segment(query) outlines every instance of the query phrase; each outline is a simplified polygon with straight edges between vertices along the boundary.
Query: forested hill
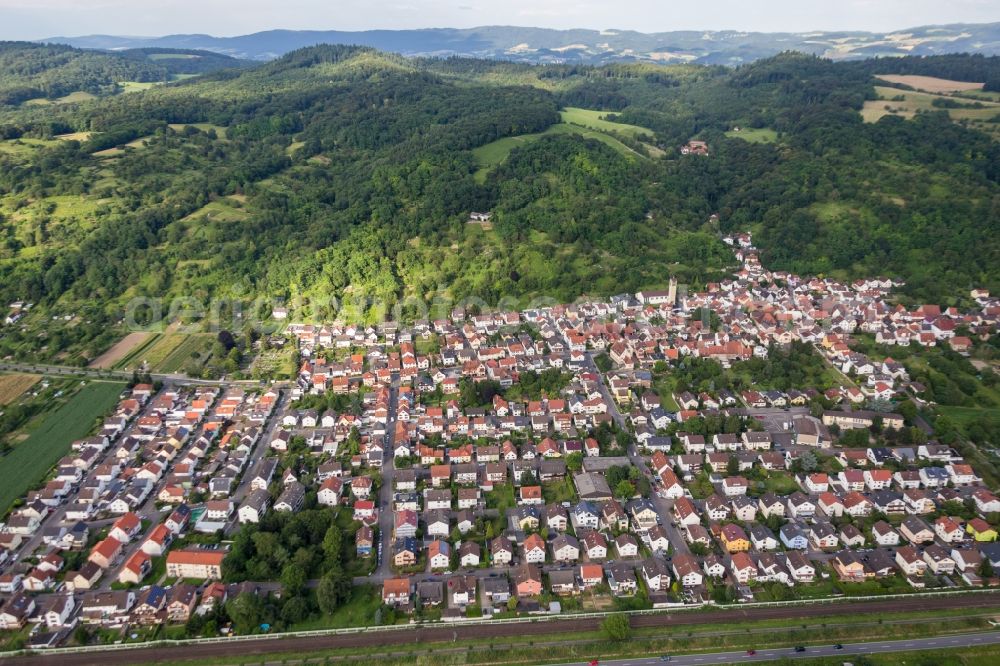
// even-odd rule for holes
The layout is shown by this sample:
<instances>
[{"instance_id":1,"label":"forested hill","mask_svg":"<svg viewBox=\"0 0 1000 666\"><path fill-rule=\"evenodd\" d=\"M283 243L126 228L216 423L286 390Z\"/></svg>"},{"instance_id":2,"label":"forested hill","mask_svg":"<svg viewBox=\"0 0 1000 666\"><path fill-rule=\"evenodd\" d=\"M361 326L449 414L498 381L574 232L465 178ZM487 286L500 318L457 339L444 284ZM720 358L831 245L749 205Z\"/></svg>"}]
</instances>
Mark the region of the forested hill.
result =
<instances>
[{"instance_id":1,"label":"forested hill","mask_svg":"<svg viewBox=\"0 0 1000 666\"><path fill-rule=\"evenodd\" d=\"M961 57L892 60L869 66L788 53L741 68L640 64L541 66L469 59L415 60L360 47L310 47L247 70L226 69L136 92L77 103L0 107L0 299L36 303L26 320L0 329L0 357L36 355L81 363L108 346L128 300L136 296L305 298L307 315L325 319L340 314L372 319L380 313L368 304L473 297L492 303L541 296L561 301L664 286L671 274L696 287L727 275L733 259L719 237L726 231L752 229L770 267L842 277L887 275L907 281L904 298L950 305L976 286L998 291L1000 162L991 100L937 95L914 113L887 112L895 96L917 95L873 78L873 74L991 75L1000 72L996 59ZM681 155L679 148L693 137L707 141L710 155ZM469 211L494 211L490 225L469 224Z\"/></svg>"},{"instance_id":2,"label":"forested hill","mask_svg":"<svg viewBox=\"0 0 1000 666\"><path fill-rule=\"evenodd\" d=\"M255 60L270 60L294 50L318 44L357 44L411 56L501 58L536 64L550 63L604 64L610 62L695 62L699 64L737 65L772 56L783 50L794 50L838 60L874 58L878 56L939 55L949 53L1000 54L1000 23L984 24L961 24L909 27L889 33L854 31L812 31L800 33L770 33L727 30L685 30L651 33L623 30L552 29L511 26L483 26L460 29L450 28L354 31L318 30L270 30L247 35L220 37L202 34L181 34L158 37L125 37L106 35L52 38L47 41L86 48L113 49L144 47L197 48Z\"/></svg>"},{"instance_id":3,"label":"forested hill","mask_svg":"<svg viewBox=\"0 0 1000 666\"><path fill-rule=\"evenodd\" d=\"M194 75L225 68L241 66L242 62L228 56L203 51L168 49L134 49L113 53L78 49L56 44L46 45L23 42L0 42L0 105L16 105L33 99L43 103L76 94L70 101L120 92L125 84L143 84L169 81L179 75Z\"/></svg>"}]
</instances>

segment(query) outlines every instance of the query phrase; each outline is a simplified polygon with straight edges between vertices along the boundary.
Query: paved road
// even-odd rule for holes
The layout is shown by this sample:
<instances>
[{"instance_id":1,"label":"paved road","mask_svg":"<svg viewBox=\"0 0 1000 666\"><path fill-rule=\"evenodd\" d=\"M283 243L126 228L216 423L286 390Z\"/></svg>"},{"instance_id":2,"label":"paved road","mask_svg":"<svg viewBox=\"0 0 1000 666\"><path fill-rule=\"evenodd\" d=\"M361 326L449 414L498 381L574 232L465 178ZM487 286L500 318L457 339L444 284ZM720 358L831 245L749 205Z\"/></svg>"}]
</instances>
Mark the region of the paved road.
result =
<instances>
[{"instance_id":1,"label":"paved road","mask_svg":"<svg viewBox=\"0 0 1000 666\"><path fill-rule=\"evenodd\" d=\"M381 486L378 499L379 523L378 546L376 550L376 557L380 558L375 572L370 577L359 577L354 579L355 584L380 583L395 576L391 570L392 542L394 523L393 500L395 474L394 453L394 440L399 389L399 379L395 376L390 386L389 416L386 425L386 436L384 450L383 466L381 472Z\"/></svg>"},{"instance_id":2,"label":"paved road","mask_svg":"<svg viewBox=\"0 0 1000 666\"><path fill-rule=\"evenodd\" d=\"M723 652L706 654L673 656L666 662L658 655L647 657L606 660L600 660L601 666L658 666L667 662L673 666L689 666L715 664L749 663L791 658L844 657L847 662L851 656L925 650L938 651L973 646L1000 644L1000 630L994 632L890 641L844 644L841 650L832 645L806 646L805 652L795 652L793 648L760 649L751 657L743 651ZM558 666L578 666L581 661L563 663Z\"/></svg>"},{"instance_id":3,"label":"paved road","mask_svg":"<svg viewBox=\"0 0 1000 666\"><path fill-rule=\"evenodd\" d=\"M6 659L3 665L48 666L128 666L141 663L229 657L236 663L262 660L261 655L277 653L307 653L323 649L423 644L510 636L553 635L598 629L600 618L567 618L553 622L516 623L499 623L483 625L418 625L401 630L326 636L286 637L276 640L242 641L238 638L223 642L172 647L154 646L132 650L94 651L76 654L42 654ZM810 617L820 618L837 615L936 610L955 608L994 608L1000 605L1000 592L983 594L879 601L744 609L739 608L633 616L630 621L634 628L686 626L780 619L793 620L798 624ZM969 636L963 636L961 645L978 644ZM621 665L640 661L622 660Z\"/></svg>"},{"instance_id":4,"label":"paved road","mask_svg":"<svg viewBox=\"0 0 1000 666\"><path fill-rule=\"evenodd\" d=\"M291 397L291 390L282 390L276 403L262 429L262 434L251 450L239 484L231 494L229 499L233 502L234 512L225 528L225 534L233 534L240 525L237 512L250 490L252 474L260 460L267 456L270 451L270 444L281 427L282 417Z\"/></svg>"}]
</instances>

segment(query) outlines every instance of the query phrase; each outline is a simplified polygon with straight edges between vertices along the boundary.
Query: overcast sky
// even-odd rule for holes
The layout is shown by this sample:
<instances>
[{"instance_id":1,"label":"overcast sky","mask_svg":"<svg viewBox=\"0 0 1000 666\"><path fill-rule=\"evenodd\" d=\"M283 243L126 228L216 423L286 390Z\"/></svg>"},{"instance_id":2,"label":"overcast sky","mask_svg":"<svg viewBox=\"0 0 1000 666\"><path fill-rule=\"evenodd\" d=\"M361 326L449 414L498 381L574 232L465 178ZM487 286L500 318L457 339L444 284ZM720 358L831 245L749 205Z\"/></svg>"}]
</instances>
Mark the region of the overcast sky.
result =
<instances>
[{"instance_id":1,"label":"overcast sky","mask_svg":"<svg viewBox=\"0 0 1000 666\"><path fill-rule=\"evenodd\" d=\"M929 24L1000 21L1000 0L700 0L696 2L669 0L165 0L0 0L0 39L36 39L45 37L96 34L152 36L176 33L206 33L224 37L277 28L354 30L509 25L561 28L628 29L651 32L685 29L733 29L759 31L858 30L886 31Z\"/></svg>"}]
</instances>

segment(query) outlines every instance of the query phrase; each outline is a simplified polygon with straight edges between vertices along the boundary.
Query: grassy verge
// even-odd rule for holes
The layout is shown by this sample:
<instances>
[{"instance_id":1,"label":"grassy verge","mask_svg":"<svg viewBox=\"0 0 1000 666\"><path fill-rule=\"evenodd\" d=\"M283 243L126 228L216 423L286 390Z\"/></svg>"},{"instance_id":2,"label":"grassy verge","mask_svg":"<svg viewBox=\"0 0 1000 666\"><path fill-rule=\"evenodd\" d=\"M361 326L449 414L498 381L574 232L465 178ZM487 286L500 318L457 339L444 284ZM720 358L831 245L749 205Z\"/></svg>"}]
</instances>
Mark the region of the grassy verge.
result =
<instances>
[{"instance_id":1,"label":"grassy verge","mask_svg":"<svg viewBox=\"0 0 1000 666\"><path fill-rule=\"evenodd\" d=\"M899 664L908 664L912 666L992 666L998 663L997 646L980 646L950 650L946 653L933 650L929 650L855 656L848 653L841 657L832 657L797 659L793 663L803 666L842 666L847 660L857 666L895 666ZM769 660L761 664L776 664L787 663L788 660Z\"/></svg>"}]
</instances>

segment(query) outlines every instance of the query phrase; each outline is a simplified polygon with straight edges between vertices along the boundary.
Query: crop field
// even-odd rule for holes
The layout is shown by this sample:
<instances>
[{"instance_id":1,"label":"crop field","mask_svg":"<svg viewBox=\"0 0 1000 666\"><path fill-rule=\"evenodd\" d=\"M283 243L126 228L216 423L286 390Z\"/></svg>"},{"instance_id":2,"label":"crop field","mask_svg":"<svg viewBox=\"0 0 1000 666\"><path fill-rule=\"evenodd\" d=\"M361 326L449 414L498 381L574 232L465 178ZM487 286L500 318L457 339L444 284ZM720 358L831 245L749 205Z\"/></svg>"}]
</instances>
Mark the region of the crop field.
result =
<instances>
[{"instance_id":1,"label":"crop field","mask_svg":"<svg viewBox=\"0 0 1000 666\"><path fill-rule=\"evenodd\" d=\"M142 342L131 349L128 354L120 358L114 366L116 370L129 370L138 368L148 357L150 352L163 338L164 333L158 333L152 332Z\"/></svg>"},{"instance_id":2,"label":"crop field","mask_svg":"<svg viewBox=\"0 0 1000 666\"><path fill-rule=\"evenodd\" d=\"M181 371L193 361L198 361L210 350L213 340L213 336L209 334L171 334L164 337L163 345L172 345L171 349L160 357L160 352L154 348L147 359L151 368L155 371L167 373L175 373Z\"/></svg>"},{"instance_id":3,"label":"crop field","mask_svg":"<svg viewBox=\"0 0 1000 666\"><path fill-rule=\"evenodd\" d=\"M183 336L178 335L167 332L163 334L157 334L136 353L130 355L126 360L129 366L138 366L145 363L151 368L155 368L159 364L183 341Z\"/></svg>"},{"instance_id":4,"label":"crop field","mask_svg":"<svg viewBox=\"0 0 1000 666\"><path fill-rule=\"evenodd\" d=\"M11 374L7 375L0 375L0 405L7 405L14 401L41 379L41 375L23 374Z\"/></svg>"},{"instance_id":5,"label":"crop field","mask_svg":"<svg viewBox=\"0 0 1000 666\"><path fill-rule=\"evenodd\" d=\"M151 334L147 332L134 332L127 335L106 351L92 361L89 367L96 368L112 368L120 361L127 357L132 351L147 341Z\"/></svg>"},{"instance_id":6,"label":"crop field","mask_svg":"<svg viewBox=\"0 0 1000 666\"><path fill-rule=\"evenodd\" d=\"M41 425L7 454L0 464L0 512L5 513L14 501L42 480L51 468L69 449L71 442L87 435L95 425L95 421L114 406L125 384L109 382L92 382L84 386L64 405L45 416Z\"/></svg>"},{"instance_id":7,"label":"crop field","mask_svg":"<svg viewBox=\"0 0 1000 666\"><path fill-rule=\"evenodd\" d=\"M876 78L892 83L907 85L915 89L933 93L944 93L980 90L984 87L983 83L957 81L927 76L913 75L877 75Z\"/></svg>"},{"instance_id":8,"label":"crop field","mask_svg":"<svg viewBox=\"0 0 1000 666\"><path fill-rule=\"evenodd\" d=\"M934 106L934 99L947 100L964 104L968 103L975 104L975 101L967 102L954 97L921 92L907 91L888 87L874 86L879 99L865 101L862 114L865 121L874 122L886 114L898 115L905 118L911 118L918 112L937 111L946 110L953 120L989 119L1000 113L1000 103L979 101L983 108L946 108Z\"/></svg>"},{"instance_id":9,"label":"crop field","mask_svg":"<svg viewBox=\"0 0 1000 666\"><path fill-rule=\"evenodd\" d=\"M879 99L865 101L861 113L865 122L875 122L887 114L909 119L920 113L946 111L953 121L965 123L974 128L1000 138L1000 128L993 120L1000 115L1000 103L986 100L973 100L950 95L940 95L923 92L906 91L890 87L874 86ZM949 108L935 105L935 100L941 100L947 104L960 104L961 108Z\"/></svg>"}]
</instances>

